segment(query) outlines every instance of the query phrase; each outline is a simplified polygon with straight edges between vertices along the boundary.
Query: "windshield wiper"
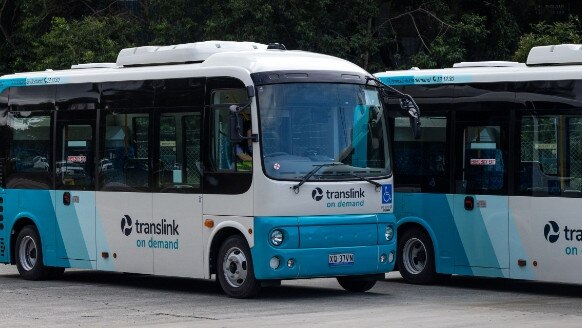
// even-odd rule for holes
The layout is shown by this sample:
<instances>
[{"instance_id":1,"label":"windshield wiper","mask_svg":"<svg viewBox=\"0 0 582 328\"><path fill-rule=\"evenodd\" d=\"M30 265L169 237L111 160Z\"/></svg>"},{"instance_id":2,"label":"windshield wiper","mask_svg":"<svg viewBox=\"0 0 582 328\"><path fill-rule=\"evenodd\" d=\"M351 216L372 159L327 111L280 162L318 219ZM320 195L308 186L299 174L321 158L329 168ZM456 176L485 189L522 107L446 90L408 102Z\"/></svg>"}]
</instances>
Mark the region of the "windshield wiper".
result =
<instances>
[{"instance_id":1,"label":"windshield wiper","mask_svg":"<svg viewBox=\"0 0 582 328\"><path fill-rule=\"evenodd\" d=\"M363 177L354 173L350 172L345 172L344 175L348 175L354 177L355 177L363 181L369 182L375 186L375 190L378 191L382 188L382 185L379 183L375 181L365 177Z\"/></svg>"},{"instance_id":2,"label":"windshield wiper","mask_svg":"<svg viewBox=\"0 0 582 328\"><path fill-rule=\"evenodd\" d=\"M330 162L332 163L327 163L314 165L314 167L310 172L306 174L298 184L292 186L292 189L297 193L299 192L299 188L310 178L316 173L323 167L328 167L342 165L347 165L341 162Z\"/></svg>"}]
</instances>

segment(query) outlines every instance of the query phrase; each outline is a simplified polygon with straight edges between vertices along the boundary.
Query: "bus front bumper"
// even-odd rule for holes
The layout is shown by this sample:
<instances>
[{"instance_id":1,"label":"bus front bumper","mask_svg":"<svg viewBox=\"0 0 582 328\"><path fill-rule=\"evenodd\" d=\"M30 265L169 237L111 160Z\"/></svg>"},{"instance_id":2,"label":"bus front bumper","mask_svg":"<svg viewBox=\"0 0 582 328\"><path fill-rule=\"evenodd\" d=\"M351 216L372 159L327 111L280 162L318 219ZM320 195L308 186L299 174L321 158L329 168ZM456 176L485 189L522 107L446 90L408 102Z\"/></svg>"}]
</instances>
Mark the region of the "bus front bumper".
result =
<instances>
[{"instance_id":1,"label":"bus front bumper","mask_svg":"<svg viewBox=\"0 0 582 328\"><path fill-rule=\"evenodd\" d=\"M388 272L394 269L396 253L395 217L391 214L375 214L369 215L320 216L314 217L255 217L255 243L251 250L255 275L258 280L346 276L351 275L372 275ZM279 231L283 236L281 244L277 246L273 244L271 237L274 231ZM392 231L391 237L387 239L387 229Z\"/></svg>"}]
</instances>

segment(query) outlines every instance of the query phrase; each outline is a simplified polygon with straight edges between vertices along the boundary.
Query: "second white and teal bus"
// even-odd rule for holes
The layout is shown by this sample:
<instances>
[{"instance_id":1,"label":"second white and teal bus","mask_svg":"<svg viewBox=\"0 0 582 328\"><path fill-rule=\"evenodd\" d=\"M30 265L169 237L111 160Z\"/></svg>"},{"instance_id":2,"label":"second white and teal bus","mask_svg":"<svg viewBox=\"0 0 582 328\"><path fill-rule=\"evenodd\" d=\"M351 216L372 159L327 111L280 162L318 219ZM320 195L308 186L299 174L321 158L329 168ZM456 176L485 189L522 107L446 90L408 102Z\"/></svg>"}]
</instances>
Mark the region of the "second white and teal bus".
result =
<instances>
[{"instance_id":1,"label":"second white and teal bus","mask_svg":"<svg viewBox=\"0 0 582 328\"><path fill-rule=\"evenodd\" d=\"M215 277L228 295L241 298L255 296L262 285L295 278L336 277L345 290L366 291L394 267L396 243L390 143L379 86L368 73L352 63L333 57L247 42L211 41L173 46L122 49L116 63L80 64L68 70L22 73L0 77L0 262L14 264L25 279L43 279L61 275L66 267L208 279Z\"/></svg>"},{"instance_id":2,"label":"second white and teal bus","mask_svg":"<svg viewBox=\"0 0 582 328\"><path fill-rule=\"evenodd\" d=\"M391 84L414 97L422 110L422 138L415 140L405 128L408 118L393 117L391 125L394 132L395 209L398 233L398 268L405 279L414 283L429 283L442 276L454 274L571 283L581 283L582 253L582 45L557 45L532 48L526 63L508 62L467 62L456 64L453 68L429 70L418 69L377 73L377 77L385 83Z\"/></svg>"}]
</instances>

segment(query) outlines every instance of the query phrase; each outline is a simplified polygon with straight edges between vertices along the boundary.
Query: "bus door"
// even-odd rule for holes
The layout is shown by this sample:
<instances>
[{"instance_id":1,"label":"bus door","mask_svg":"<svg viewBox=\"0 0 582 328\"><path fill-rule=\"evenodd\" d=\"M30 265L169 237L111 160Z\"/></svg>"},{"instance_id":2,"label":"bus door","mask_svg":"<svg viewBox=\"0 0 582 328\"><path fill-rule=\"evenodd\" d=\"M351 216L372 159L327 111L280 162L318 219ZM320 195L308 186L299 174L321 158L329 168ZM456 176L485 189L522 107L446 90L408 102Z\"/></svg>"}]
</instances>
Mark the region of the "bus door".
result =
<instances>
[{"instance_id":1,"label":"bus door","mask_svg":"<svg viewBox=\"0 0 582 328\"><path fill-rule=\"evenodd\" d=\"M457 115L461 120L457 121L455 132L455 161L456 169L454 204L454 220L459 236L459 244L455 249L455 260L456 272L462 274L489 276L506 276L504 269L509 269L508 228L507 161L508 134L506 122L498 120L485 119L477 123L462 120L462 115Z\"/></svg>"},{"instance_id":2,"label":"bus door","mask_svg":"<svg viewBox=\"0 0 582 328\"><path fill-rule=\"evenodd\" d=\"M92 265L83 265L82 261L96 261L95 230L95 185L94 180L95 120L96 111L92 110L63 111L57 112L56 137L56 156L55 160L56 188L55 207L57 219L57 258L68 260L72 265L75 260L74 266L92 268Z\"/></svg>"},{"instance_id":3,"label":"bus door","mask_svg":"<svg viewBox=\"0 0 582 328\"><path fill-rule=\"evenodd\" d=\"M157 190L153 195L153 221L161 227L149 238L147 246L154 250L154 274L188 277L204 277L203 253L202 218L202 190L201 186L202 158L200 145L202 126L202 114L201 110L191 108L187 109L174 109L168 108L159 110L156 116L156 138L154 152L157 159L154 167Z\"/></svg>"}]
</instances>

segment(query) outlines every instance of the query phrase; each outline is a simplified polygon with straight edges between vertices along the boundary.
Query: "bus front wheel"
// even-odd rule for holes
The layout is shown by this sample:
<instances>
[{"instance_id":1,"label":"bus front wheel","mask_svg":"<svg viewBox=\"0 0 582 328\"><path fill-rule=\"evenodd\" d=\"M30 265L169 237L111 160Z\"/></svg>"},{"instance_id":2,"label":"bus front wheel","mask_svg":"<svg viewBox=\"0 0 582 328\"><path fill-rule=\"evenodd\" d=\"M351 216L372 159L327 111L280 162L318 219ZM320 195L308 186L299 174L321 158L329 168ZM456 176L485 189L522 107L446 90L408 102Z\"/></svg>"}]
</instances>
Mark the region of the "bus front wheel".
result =
<instances>
[{"instance_id":1,"label":"bus front wheel","mask_svg":"<svg viewBox=\"0 0 582 328\"><path fill-rule=\"evenodd\" d=\"M18 234L15 245L15 255L17 268L22 278L28 280L41 280L47 278L50 273L50 269L43 264L43 256L40 237L36 229L32 226L25 226Z\"/></svg>"},{"instance_id":2,"label":"bus front wheel","mask_svg":"<svg viewBox=\"0 0 582 328\"><path fill-rule=\"evenodd\" d=\"M375 286L377 280L365 277L359 276L344 276L336 278L341 287L347 291L361 293L365 292L369 290Z\"/></svg>"},{"instance_id":3,"label":"bus front wheel","mask_svg":"<svg viewBox=\"0 0 582 328\"><path fill-rule=\"evenodd\" d=\"M435 267L434 253L431 239L425 231L418 228L413 228L406 231L398 241L398 254L397 258L399 271L404 279L408 282L415 284L429 284L434 282L437 277Z\"/></svg>"},{"instance_id":4,"label":"bus front wheel","mask_svg":"<svg viewBox=\"0 0 582 328\"><path fill-rule=\"evenodd\" d=\"M248 245L242 236L236 235L226 239L219 249L217 262L217 279L223 291L229 296L235 298L250 298L256 296L260 292L261 284L255 277L253 267L250 249Z\"/></svg>"}]
</instances>

